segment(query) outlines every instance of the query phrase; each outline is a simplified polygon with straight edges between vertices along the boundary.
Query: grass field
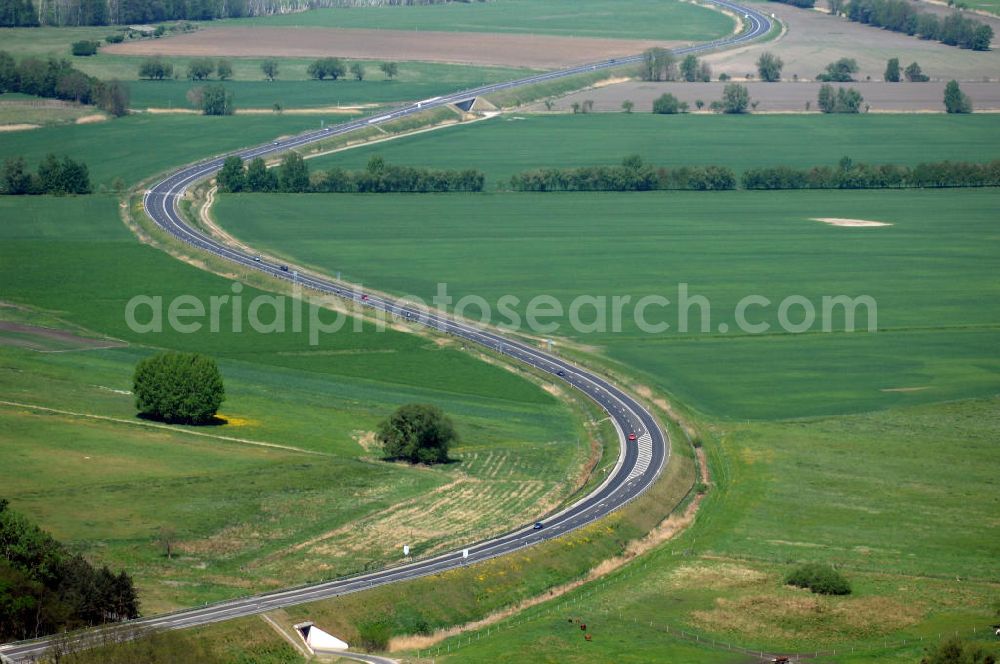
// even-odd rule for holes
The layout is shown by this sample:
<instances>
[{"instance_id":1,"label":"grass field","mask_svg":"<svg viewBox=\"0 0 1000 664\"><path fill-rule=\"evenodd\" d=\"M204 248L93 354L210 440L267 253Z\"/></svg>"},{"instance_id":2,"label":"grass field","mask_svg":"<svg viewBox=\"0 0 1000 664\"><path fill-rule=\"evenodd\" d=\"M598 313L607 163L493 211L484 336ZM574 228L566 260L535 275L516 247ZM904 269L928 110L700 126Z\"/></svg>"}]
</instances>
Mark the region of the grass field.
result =
<instances>
[{"instance_id":1,"label":"grass field","mask_svg":"<svg viewBox=\"0 0 1000 664\"><path fill-rule=\"evenodd\" d=\"M710 444L716 465L715 484L693 530L600 584L591 584L575 594L528 611L517 628L476 632L441 645L441 652L454 651L448 661L523 661L543 644L563 661L662 661L705 662L728 661L725 648L696 646L692 637L779 652L839 651L839 656L819 659L825 662L917 662L925 646L956 629L970 639L976 626L990 652L997 652L996 640L985 638L997 587L992 563L1000 552L987 524L994 499L980 500L989 490L1000 401L993 399L899 409L885 413L776 424L716 427ZM851 596L826 599L782 586L792 560L819 559L839 563L854 586ZM587 623L594 640L588 644L568 617ZM685 630L692 640L679 639L676 630Z\"/></svg>"},{"instance_id":2,"label":"grass field","mask_svg":"<svg viewBox=\"0 0 1000 664\"><path fill-rule=\"evenodd\" d=\"M92 558L134 571L149 611L356 571L398 555L397 539L406 537L418 556L452 537L473 538L511 522L525 522L572 491L575 471L589 454L580 420L546 392L514 374L477 360L454 345L393 331L352 333L350 325L310 347L304 334L231 333L230 316L224 308L220 332L144 334L131 331L124 322L125 301L137 294L173 296L231 294L231 284L137 243L119 220L116 199L93 195L85 198L38 197L0 200L0 278L2 299L31 309L0 308L1 319L23 324L85 329L128 342L128 347L49 353L2 346L13 339L0 335L0 396L2 400L124 420L93 419L9 406L0 407L0 463L19 472L4 488L13 505ZM297 450L277 450L214 438L136 427L130 382L134 364L156 347L203 351L219 359L227 387L223 426L198 429L201 433L293 446ZM454 417L464 440L454 451L461 463L430 471L372 462L371 431L392 408L406 402L435 402ZM152 539L161 525L177 529L180 557L166 561ZM338 547L333 535L357 520L369 525L349 538L350 552ZM422 517L425 529L392 521L405 510ZM248 287L243 293L247 303L258 293Z\"/></svg>"},{"instance_id":3,"label":"grass field","mask_svg":"<svg viewBox=\"0 0 1000 664\"><path fill-rule=\"evenodd\" d=\"M510 116L429 135L419 135L386 145L363 148L318 159L309 164L316 170L334 166L360 168L376 152L392 163L441 168L475 168L485 171L491 189L517 172L536 168L618 164L625 155L640 154L648 163L668 167L711 164L726 165L739 172L751 167L782 164L797 167L836 164L845 154L857 162L914 164L929 160L958 160L985 161L1000 158L1000 115L989 114L961 117L937 115L781 116L673 116L619 113L548 116ZM810 148L805 151L794 137L809 136Z\"/></svg>"},{"instance_id":4,"label":"grass field","mask_svg":"<svg viewBox=\"0 0 1000 664\"><path fill-rule=\"evenodd\" d=\"M994 190L929 192L774 192L607 194L510 194L415 196L341 196L333 209L327 196L226 196L218 204L219 219L237 236L265 250L392 291L432 298L440 281L454 298L477 294L491 303L496 322L499 298L510 293L521 300L515 307L524 319L526 302L537 295L555 295L567 309L573 297L631 295L634 302L653 293L677 303L679 283L710 301L709 329L702 333L701 308L689 307L689 332L681 333L679 305L647 319L672 325L664 334L642 333L626 305L620 332L575 333L564 315L554 333L594 347L645 375L646 379L708 414L734 418L778 418L852 412L994 393L998 385L998 366L992 350L1000 339L994 310L976 305L996 291L997 256L982 239L990 237L998 193ZM820 311L824 295L872 296L878 304L878 334L867 334L863 310L856 322L859 332L822 334L820 315L808 334L778 334L777 303L790 296L803 295ZM773 302L747 319L771 324L772 334L741 334L736 326L735 307L744 296L763 294ZM895 226L877 229L839 229L809 220L817 215L882 220ZM961 256L961 261L920 258L929 256ZM832 316L832 329L843 329L843 322ZM590 321L594 313L589 307L580 319Z\"/></svg>"},{"instance_id":5,"label":"grass field","mask_svg":"<svg viewBox=\"0 0 1000 664\"><path fill-rule=\"evenodd\" d=\"M528 0L503 0L490 3L455 3L438 5L351 9L324 9L301 13L219 22L220 25L294 26L411 30L462 31L497 33L521 33L587 37L705 41L721 37L733 30L733 20L712 10L676 1L641 0L630 2L627 11L622 9L621 3L610 0L550 0L542 4Z\"/></svg>"},{"instance_id":6,"label":"grass field","mask_svg":"<svg viewBox=\"0 0 1000 664\"><path fill-rule=\"evenodd\" d=\"M288 135L318 127L321 120L332 122L344 119L341 115L302 116L273 114L221 117L207 117L192 115L162 115L140 114L101 123L76 126L60 126L31 131L6 133L0 143L0 160L18 156L24 156L32 170L47 153L66 154L88 165L92 186L109 185L117 178L130 185L150 176L200 158L271 140L280 135ZM28 214L36 214L29 202L23 210Z\"/></svg>"}]
</instances>

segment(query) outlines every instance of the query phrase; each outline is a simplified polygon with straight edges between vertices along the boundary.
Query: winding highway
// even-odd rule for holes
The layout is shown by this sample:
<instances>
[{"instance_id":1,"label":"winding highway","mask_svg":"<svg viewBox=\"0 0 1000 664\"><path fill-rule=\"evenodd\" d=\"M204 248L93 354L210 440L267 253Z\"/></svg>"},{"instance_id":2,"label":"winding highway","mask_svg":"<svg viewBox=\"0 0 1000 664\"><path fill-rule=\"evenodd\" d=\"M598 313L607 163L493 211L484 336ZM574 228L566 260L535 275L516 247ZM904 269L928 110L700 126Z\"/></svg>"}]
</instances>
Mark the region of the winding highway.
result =
<instances>
[{"instance_id":1,"label":"winding highway","mask_svg":"<svg viewBox=\"0 0 1000 664\"><path fill-rule=\"evenodd\" d=\"M598 520L640 496L657 478L670 457L669 439L648 410L636 399L598 375L530 345L496 332L376 294L365 294L346 284L317 276L286 271L281 264L232 248L187 223L177 205L187 188L219 171L227 155L248 159L280 153L372 125L376 125L436 107L465 102L482 95L583 73L639 63L641 55L549 72L514 81L485 86L398 108L377 116L352 121L188 165L153 185L142 199L148 216L161 228L183 242L235 264L284 280L295 280L305 288L354 302L355 306L371 308L376 313L401 317L500 353L550 375L585 394L607 412L621 439L621 455L606 480L589 494L558 512L545 517L539 530L532 524L465 548L377 571L289 589L231 600L131 621L128 625L137 629L180 629L257 614L280 608L329 598L433 574L500 556L559 536ZM730 47L762 37L770 31L773 22L763 12L725 0L709 0L712 4L743 17L744 31L727 38L673 50L680 55ZM0 657L13 662L32 661L50 646L49 638L0 645Z\"/></svg>"}]
</instances>

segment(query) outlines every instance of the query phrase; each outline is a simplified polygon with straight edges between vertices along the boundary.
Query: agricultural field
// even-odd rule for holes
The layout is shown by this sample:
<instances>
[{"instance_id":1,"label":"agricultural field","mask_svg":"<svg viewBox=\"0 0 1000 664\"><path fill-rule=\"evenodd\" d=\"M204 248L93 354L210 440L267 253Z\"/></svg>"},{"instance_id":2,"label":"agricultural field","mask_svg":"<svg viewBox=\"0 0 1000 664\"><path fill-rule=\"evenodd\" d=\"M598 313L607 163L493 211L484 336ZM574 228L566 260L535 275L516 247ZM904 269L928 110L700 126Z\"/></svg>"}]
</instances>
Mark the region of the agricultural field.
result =
<instances>
[{"instance_id":1,"label":"agricultural field","mask_svg":"<svg viewBox=\"0 0 1000 664\"><path fill-rule=\"evenodd\" d=\"M802 9L778 2L769 2L766 8L787 26L787 31L777 40L714 53L705 58L711 64L715 76L724 72L736 78L742 78L748 74L757 75L756 62L762 52L769 51L784 59L783 79L811 80L830 63L842 57L854 58L861 69L855 79L882 81L887 59L897 57L904 67L915 60L932 81L955 79L961 81L996 81L1000 72L1000 50L973 52L853 22L814 10ZM928 4L921 11L933 11ZM994 30L998 30L997 22L993 22Z\"/></svg>"},{"instance_id":2,"label":"agricultural field","mask_svg":"<svg viewBox=\"0 0 1000 664\"><path fill-rule=\"evenodd\" d=\"M268 27L376 28L382 30L471 32L550 35L573 37L656 40L708 41L729 34L734 28L732 19L715 11L676 0L640 0L629 3L628 11L622 11L621 4L612 0L547 0L544 4L528 0L499 0L491 3L461 3L367 8L363 11L348 9L324 9L308 12L226 21L220 25Z\"/></svg>"},{"instance_id":3,"label":"agricultural field","mask_svg":"<svg viewBox=\"0 0 1000 664\"><path fill-rule=\"evenodd\" d=\"M988 161L1000 157L1000 118L992 114L963 116L901 115L838 116L802 115L719 116L630 114L524 115L514 112L499 118L317 158L309 162L313 171L337 167L361 169L375 153L394 164L439 168L477 168L487 176L487 189L495 189L509 181L510 176L523 170L618 164L627 155L636 154L655 166L726 165L739 173L748 168L783 164L798 168L835 164L845 155L857 162L914 164L929 160ZM809 150L804 150L794 136L808 136Z\"/></svg>"},{"instance_id":4,"label":"agricultural field","mask_svg":"<svg viewBox=\"0 0 1000 664\"><path fill-rule=\"evenodd\" d=\"M242 334L232 331L230 311L223 310L219 332L143 334L125 325L125 303L134 295L208 297L233 292L231 282L197 270L153 248L140 245L119 220L116 199L97 195L81 199L40 197L0 200L0 281L3 285L0 319L0 462L25 470L4 487L11 504L91 558L134 572L147 613L350 572L393 559L406 537L418 556L455 537L472 538L534 518L540 505L554 507L576 488L578 475L591 450L581 419L539 386L471 356L456 346L390 330L378 332L369 323L356 333L350 325L310 346L305 334ZM133 366L157 348L197 349L219 359L228 391L219 426L151 428L136 419L130 388ZM394 407L407 402L435 402L454 417L464 440L453 452L460 462L432 471L379 462L372 430ZM176 530L178 555L167 560L155 540L161 526ZM403 513L433 514L424 531L398 527ZM260 292L248 287L242 294L248 303Z\"/></svg>"},{"instance_id":5,"label":"agricultural field","mask_svg":"<svg viewBox=\"0 0 1000 664\"><path fill-rule=\"evenodd\" d=\"M455 661L521 661L544 644L561 660L586 661L606 656L627 661L725 661L726 654L670 634L677 631L748 648L807 651L855 648L855 656L830 661L912 661L942 633L988 625L997 592L990 562L1000 555L989 525L997 494L992 486L1000 377L995 351L1000 339L994 311L980 304L997 296L998 257L990 245L998 193L987 189L920 191L693 192L338 196L333 208L325 195L223 195L214 209L220 223L239 238L290 260L391 291L430 299L443 282L455 300L474 294L493 304L509 293L524 302L544 293L567 305L574 297L660 294L677 303L679 283L711 302L710 326L700 331L700 307L692 309L693 330L678 332L676 309L666 315L673 328L655 335L639 330L626 307L622 330L579 333L560 320L555 347L603 364L641 391L647 386L691 408L700 426L714 485L691 531L633 565L633 576L585 586L586 598L570 605L558 599L516 618L510 631L473 631L437 644ZM494 121L319 158L312 166L359 168L376 152L392 164L483 168L493 185L521 169L553 167L614 163L634 151L656 165L725 164L739 171L758 164L804 166L835 163L845 153L860 161L914 164L927 158L986 160L997 157L993 116L747 117L659 118L639 115L535 117ZM739 298L758 293L776 303L790 296L869 295L877 302L878 332L868 333L862 311L858 332L822 331L818 322L801 334L780 333L774 308L760 310L754 321L771 324L770 334L738 333L733 314ZM847 572L856 591L849 598L819 598L783 587L791 561L833 562ZM886 226L856 229L819 223L820 216L878 221ZM595 641L586 644L568 617L587 622ZM808 154L784 137L810 134Z\"/></svg>"},{"instance_id":6,"label":"agricultural field","mask_svg":"<svg viewBox=\"0 0 1000 664\"><path fill-rule=\"evenodd\" d=\"M101 123L50 127L44 130L5 133L0 144L0 160L23 155L32 170L48 153L65 154L87 164L94 188L111 187L116 180L125 185L132 185L146 178L200 157L205 157L272 140L278 136L289 135L318 127L321 120L336 121L344 117L336 114L303 116L270 113L257 115L240 115L225 117L205 117L198 115L175 115L137 114ZM30 203L25 206L27 213L35 214ZM19 205L24 201L7 201L8 205Z\"/></svg>"},{"instance_id":7,"label":"agricultural field","mask_svg":"<svg viewBox=\"0 0 1000 664\"><path fill-rule=\"evenodd\" d=\"M575 104L593 103L593 112L623 112L623 101L628 100L634 104L633 113L650 113L655 99L668 92L689 105L689 112L698 112L697 101L702 100L704 107L701 112L710 113L709 105L723 96L724 83L650 82L631 81L573 93L550 102L551 108L540 102L524 108L525 112L571 112ZM944 111L943 96L946 83L942 81L904 84L892 84L863 81L844 85L858 91L864 98L861 110L876 113L927 113ZM810 111L818 114L817 97L822 84L817 82L784 83L780 84L751 81L746 84L751 102L757 104L752 113L802 113ZM962 82L961 88L971 99L976 111L1000 111L1000 82Z\"/></svg>"}]
</instances>

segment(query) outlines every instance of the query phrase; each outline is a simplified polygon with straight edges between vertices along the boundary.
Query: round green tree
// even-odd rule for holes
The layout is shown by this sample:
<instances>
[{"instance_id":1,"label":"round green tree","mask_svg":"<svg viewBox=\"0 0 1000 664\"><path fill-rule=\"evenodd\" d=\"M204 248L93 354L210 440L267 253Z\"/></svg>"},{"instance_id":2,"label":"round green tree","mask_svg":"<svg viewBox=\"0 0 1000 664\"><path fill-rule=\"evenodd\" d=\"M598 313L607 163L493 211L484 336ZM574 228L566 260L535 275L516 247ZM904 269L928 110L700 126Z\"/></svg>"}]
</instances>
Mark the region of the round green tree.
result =
<instances>
[{"instance_id":1,"label":"round green tree","mask_svg":"<svg viewBox=\"0 0 1000 664\"><path fill-rule=\"evenodd\" d=\"M458 439L453 423L438 407L426 404L409 404L400 407L387 419L380 424L377 437L383 446L384 456L389 459L398 459L416 463L430 464L447 462L450 445Z\"/></svg>"},{"instance_id":2,"label":"round green tree","mask_svg":"<svg viewBox=\"0 0 1000 664\"><path fill-rule=\"evenodd\" d=\"M225 397L222 377L215 361L208 357L194 353L163 352L140 361L136 367L133 383L136 405L140 415L169 423L188 424L204 424L212 420Z\"/></svg>"}]
</instances>

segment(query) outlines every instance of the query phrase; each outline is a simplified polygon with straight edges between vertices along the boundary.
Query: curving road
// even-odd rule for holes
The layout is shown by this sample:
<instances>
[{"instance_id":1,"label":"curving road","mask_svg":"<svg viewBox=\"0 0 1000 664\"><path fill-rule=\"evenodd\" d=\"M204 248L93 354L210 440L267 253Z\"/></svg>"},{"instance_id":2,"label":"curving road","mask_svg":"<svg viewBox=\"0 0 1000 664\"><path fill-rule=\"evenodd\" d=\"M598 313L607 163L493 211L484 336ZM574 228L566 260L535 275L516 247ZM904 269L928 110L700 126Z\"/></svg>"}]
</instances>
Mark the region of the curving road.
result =
<instances>
[{"instance_id":1,"label":"curving road","mask_svg":"<svg viewBox=\"0 0 1000 664\"><path fill-rule=\"evenodd\" d=\"M456 551L377 571L310 585L228 601L136 620L129 625L143 629L179 629L262 613L282 607L320 600L441 572L502 555L556 537L600 519L638 497L655 481L671 455L668 439L651 414L635 399L598 375L515 339L386 297L366 295L343 283L310 275L299 275L283 270L282 266L229 247L186 223L176 204L188 188L220 170L225 155L186 166L152 186L143 197L146 212L158 226L182 241L232 263L290 281L327 295L348 299L360 306L416 321L450 335L490 348L561 380L589 397L608 413L621 438L621 456L603 484L579 501L545 518L544 527L537 530L530 525ZM245 159L275 154L368 126L385 122L436 107L467 101L474 97L577 74L638 63L641 55L545 73L514 81L485 86L402 107L375 117L360 119L233 153ZM708 0L715 5L744 17L744 32L727 38L673 50L677 54L695 53L739 44L761 37L771 29L771 19L758 10L725 0ZM0 646L0 655L18 663L41 655L49 645L47 638ZM627 441L628 433L636 433L636 441Z\"/></svg>"}]
</instances>

